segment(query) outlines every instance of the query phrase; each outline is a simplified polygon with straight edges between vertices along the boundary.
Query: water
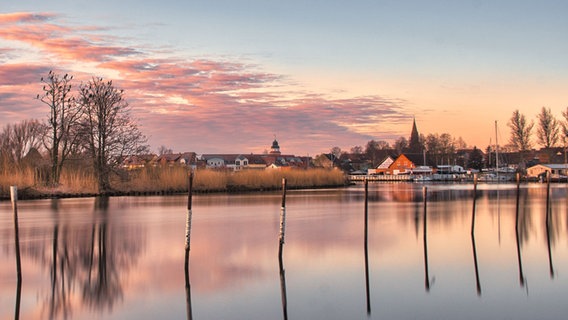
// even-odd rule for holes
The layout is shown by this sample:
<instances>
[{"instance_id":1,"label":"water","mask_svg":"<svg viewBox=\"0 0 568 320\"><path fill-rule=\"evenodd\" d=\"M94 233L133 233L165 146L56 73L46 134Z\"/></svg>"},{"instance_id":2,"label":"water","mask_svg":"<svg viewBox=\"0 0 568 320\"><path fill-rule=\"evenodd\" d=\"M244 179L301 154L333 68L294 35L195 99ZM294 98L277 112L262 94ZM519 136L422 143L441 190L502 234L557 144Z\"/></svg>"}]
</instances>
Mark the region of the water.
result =
<instances>
[{"instance_id":1,"label":"water","mask_svg":"<svg viewBox=\"0 0 568 320\"><path fill-rule=\"evenodd\" d=\"M522 185L517 211L516 185L479 185L476 205L475 236L471 236L473 198L471 185L429 185L425 227L422 185L409 183L377 184L370 183L368 210L368 241L365 247L364 192L362 185L332 190L288 191L285 241L280 262L278 240L281 197L279 193L231 195L194 195L188 283L184 272L186 207L186 196L152 197L124 197L107 199L76 199L19 201L19 215L22 276L19 311L13 222L10 202L0 202L0 319L13 319L18 312L21 319L43 318L96 319L283 319L369 319L562 319L568 310L565 297L568 292L567 189L564 184L552 185L549 223L547 228L546 184Z\"/></svg>"}]
</instances>

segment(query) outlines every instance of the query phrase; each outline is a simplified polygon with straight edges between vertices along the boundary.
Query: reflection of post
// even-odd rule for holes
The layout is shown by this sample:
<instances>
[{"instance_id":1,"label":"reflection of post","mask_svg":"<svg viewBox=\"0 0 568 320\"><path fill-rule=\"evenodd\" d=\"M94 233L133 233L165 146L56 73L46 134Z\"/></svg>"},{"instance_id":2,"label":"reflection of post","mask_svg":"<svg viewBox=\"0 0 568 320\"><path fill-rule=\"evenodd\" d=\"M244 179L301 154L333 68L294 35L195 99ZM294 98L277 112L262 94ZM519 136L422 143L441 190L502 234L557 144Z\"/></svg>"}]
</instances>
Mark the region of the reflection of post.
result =
<instances>
[{"instance_id":1,"label":"reflection of post","mask_svg":"<svg viewBox=\"0 0 568 320\"><path fill-rule=\"evenodd\" d=\"M547 170L547 189L546 212L546 221L545 219L546 227L547 245L548 253L549 267L550 277L553 278L554 276L554 271L552 259L551 244L551 236L550 232L551 222L551 213L552 207L551 209L550 194L550 174Z\"/></svg>"},{"instance_id":2,"label":"reflection of post","mask_svg":"<svg viewBox=\"0 0 568 320\"><path fill-rule=\"evenodd\" d=\"M18 196L17 191L17 186L11 186L10 189L11 195L11 199L13 210L13 217L15 236L15 246L16 256L17 276L19 282L22 278L21 267L20 251L19 240L19 228L18 223L17 200Z\"/></svg>"},{"instance_id":3,"label":"reflection of post","mask_svg":"<svg viewBox=\"0 0 568 320\"><path fill-rule=\"evenodd\" d=\"M279 267L280 279L281 293L282 307L283 315L283 319L286 320L288 319L287 314L287 301L286 284L285 273L283 263L282 252L283 246L283 242L279 242Z\"/></svg>"},{"instance_id":4,"label":"reflection of post","mask_svg":"<svg viewBox=\"0 0 568 320\"><path fill-rule=\"evenodd\" d=\"M550 179L551 181L550 172L548 171L546 171L547 186L546 199L546 203L547 213L546 218L548 221L549 214L549 210L548 210L550 202Z\"/></svg>"},{"instance_id":5,"label":"reflection of post","mask_svg":"<svg viewBox=\"0 0 568 320\"><path fill-rule=\"evenodd\" d=\"M16 297L15 314L14 318L19 319L20 310L21 292L22 279L21 262L20 254L19 235L18 217L17 208L17 197L18 199L17 190L17 186L11 186L10 189L11 199L13 210L14 231L15 241L16 266L17 268L17 288Z\"/></svg>"},{"instance_id":6,"label":"reflection of post","mask_svg":"<svg viewBox=\"0 0 568 320\"><path fill-rule=\"evenodd\" d=\"M283 314L283 319L286 320L288 319L287 314L287 301L286 284L284 267L283 260L283 248L285 236L285 231L286 201L286 195L287 183L286 178L282 178L282 197L281 210L280 221L279 244L279 250L278 254L281 291L282 308Z\"/></svg>"},{"instance_id":7,"label":"reflection of post","mask_svg":"<svg viewBox=\"0 0 568 320\"><path fill-rule=\"evenodd\" d=\"M476 209L477 187L477 174L475 174L474 177L473 203L472 212L471 235L473 253L475 272L476 280L477 294L481 296L481 288L479 275L478 268L478 264L476 248L475 237L475 227Z\"/></svg>"},{"instance_id":8,"label":"reflection of post","mask_svg":"<svg viewBox=\"0 0 568 320\"><path fill-rule=\"evenodd\" d=\"M17 320L19 319L20 312L21 296L21 291L22 283L21 279L18 279L17 284L16 300L15 311L14 319Z\"/></svg>"},{"instance_id":9,"label":"reflection of post","mask_svg":"<svg viewBox=\"0 0 568 320\"><path fill-rule=\"evenodd\" d=\"M192 199L193 177L193 171L190 171L188 178L188 198L187 209L186 222L185 245L185 279L186 301L186 311L188 320L192 319L191 293L190 281L189 272L189 263L190 241L191 230L192 210Z\"/></svg>"},{"instance_id":10,"label":"reflection of post","mask_svg":"<svg viewBox=\"0 0 568 320\"><path fill-rule=\"evenodd\" d=\"M368 249L368 181L369 180L365 179L365 193L364 216L364 243L365 265L366 292L367 314L370 315L371 313L370 295L369 278L369 272Z\"/></svg>"},{"instance_id":11,"label":"reflection of post","mask_svg":"<svg viewBox=\"0 0 568 320\"><path fill-rule=\"evenodd\" d=\"M424 206L423 223L423 236L424 256L425 278L425 287L426 291L429 291L430 289L429 271L428 266L428 260L427 237L427 187L423 186L423 202Z\"/></svg>"},{"instance_id":12,"label":"reflection of post","mask_svg":"<svg viewBox=\"0 0 568 320\"><path fill-rule=\"evenodd\" d=\"M185 275L185 281L186 301L186 316L188 320L192 320L192 315L191 294L190 277L189 275L188 260L186 260Z\"/></svg>"},{"instance_id":13,"label":"reflection of post","mask_svg":"<svg viewBox=\"0 0 568 320\"><path fill-rule=\"evenodd\" d=\"M551 279L552 278L554 278L554 272L552 256L551 245L551 232L550 234L551 223L549 219L547 219L546 224L547 245L548 250L549 270Z\"/></svg>"},{"instance_id":14,"label":"reflection of post","mask_svg":"<svg viewBox=\"0 0 568 320\"><path fill-rule=\"evenodd\" d=\"M479 274L476 247L475 236L473 232L471 235L474 263L476 280L476 284L477 292L478 296L481 296L481 287Z\"/></svg>"},{"instance_id":15,"label":"reflection of post","mask_svg":"<svg viewBox=\"0 0 568 320\"><path fill-rule=\"evenodd\" d=\"M522 265L521 250L520 245L519 224L520 213L519 210L519 200L518 202L519 197L518 192L519 194L519 189L517 189L516 215L515 233L516 237L516 245L518 262L519 276L519 281L521 286L524 286L525 282Z\"/></svg>"}]
</instances>

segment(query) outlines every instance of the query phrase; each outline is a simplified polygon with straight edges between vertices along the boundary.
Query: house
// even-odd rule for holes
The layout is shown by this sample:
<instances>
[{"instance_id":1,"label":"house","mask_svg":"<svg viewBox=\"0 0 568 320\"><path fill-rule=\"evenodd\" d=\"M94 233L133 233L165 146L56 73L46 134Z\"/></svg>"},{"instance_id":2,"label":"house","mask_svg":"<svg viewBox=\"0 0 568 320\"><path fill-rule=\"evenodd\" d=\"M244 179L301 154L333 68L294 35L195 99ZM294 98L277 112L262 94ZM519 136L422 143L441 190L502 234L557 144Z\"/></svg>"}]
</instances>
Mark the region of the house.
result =
<instances>
[{"instance_id":1,"label":"house","mask_svg":"<svg viewBox=\"0 0 568 320\"><path fill-rule=\"evenodd\" d=\"M568 176L568 164L538 164L531 167L527 168L527 177L538 177L545 174L549 171L552 176Z\"/></svg>"},{"instance_id":2,"label":"house","mask_svg":"<svg viewBox=\"0 0 568 320\"><path fill-rule=\"evenodd\" d=\"M151 166L153 165L158 157L157 155L153 154L148 154L144 155L132 155L125 157L125 158L122 165L124 169L132 170Z\"/></svg>"},{"instance_id":3,"label":"house","mask_svg":"<svg viewBox=\"0 0 568 320\"><path fill-rule=\"evenodd\" d=\"M393 164L395 160L389 155L381 161L377 167L373 169L368 169L368 174L384 174L388 172L389 167Z\"/></svg>"},{"instance_id":4,"label":"house","mask_svg":"<svg viewBox=\"0 0 568 320\"><path fill-rule=\"evenodd\" d=\"M156 162L157 165L166 166L172 166L176 164L179 160L181 157L181 153L176 153L178 154L163 154L157 157Z\"/></svg>"},{"instance_id":5,"label":"house","mask_svg":"<svg viewBox=\"0 0 568 320\"><path fill-rule=\"evenodd\" d=\"M403 154L400 154L389 167L386 172L388 174L396 175L403 174L411 174L414 169L416 168L416 164Z\"/></svg>"}]
</instances>

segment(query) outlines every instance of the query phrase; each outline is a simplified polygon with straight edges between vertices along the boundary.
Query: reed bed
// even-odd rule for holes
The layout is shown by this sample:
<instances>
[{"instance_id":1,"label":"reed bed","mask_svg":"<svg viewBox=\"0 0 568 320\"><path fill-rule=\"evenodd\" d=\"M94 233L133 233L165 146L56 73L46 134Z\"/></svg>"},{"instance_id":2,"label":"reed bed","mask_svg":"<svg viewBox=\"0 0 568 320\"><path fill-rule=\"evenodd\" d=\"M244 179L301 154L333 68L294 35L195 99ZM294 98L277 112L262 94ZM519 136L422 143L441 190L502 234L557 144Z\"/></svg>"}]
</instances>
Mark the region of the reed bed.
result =
<instances>
[{"instance_id":1,"label":"reed bed","mask_svg":"<svg viewBox=\"0 0 568 320\"><path fill-rule=\"evenodd\" d=\"M345 185L346 181L344 173L339 170L313 169L307 170L245 170L237 172L202 169L194 171L194 192L221 192L273 190L281 188L282 178L287 178L289 188L312 188L338 186ZM38 176L37 170L25 168L12 171L0 172L0 197L6 198L9 194L9 187L14 184L21 190L25 191L29 197L38 197L42 195L59 195L64 194L68 196L98 193L96 179L90 170L64 168L61 175L60 184L56 186L50 186L45 183L45 177ZM174 193L187 192L189 169L182 167L151 167L119 173L112 178L111 183L116 193Z\"/></svg>"}]
</instances>

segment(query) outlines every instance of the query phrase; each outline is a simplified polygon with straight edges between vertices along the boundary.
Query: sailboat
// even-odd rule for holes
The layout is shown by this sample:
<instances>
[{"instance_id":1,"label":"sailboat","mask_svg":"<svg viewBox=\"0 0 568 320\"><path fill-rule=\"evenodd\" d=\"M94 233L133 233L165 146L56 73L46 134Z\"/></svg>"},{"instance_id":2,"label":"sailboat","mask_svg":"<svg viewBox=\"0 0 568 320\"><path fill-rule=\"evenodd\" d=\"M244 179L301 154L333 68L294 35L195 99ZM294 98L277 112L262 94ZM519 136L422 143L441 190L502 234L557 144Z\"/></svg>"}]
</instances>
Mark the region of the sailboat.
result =
<instances>
[{"instance_id":1,"label":"sailboat","mask_svg":"<svg viewBox=\"0 0 568 320\"><path fill-rule=\"evenodd\" d=\"M497 121L495 121L495 168L488 169L485 173L480 175L479 180L487 182L501 182L512 181L513 175L509 172L508 168L501 168L499 160L499 147L498 138Z\"/></svg>"}]
</instances>

